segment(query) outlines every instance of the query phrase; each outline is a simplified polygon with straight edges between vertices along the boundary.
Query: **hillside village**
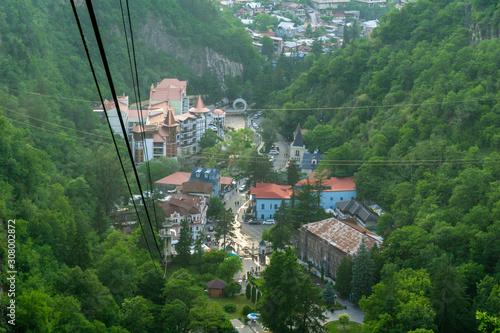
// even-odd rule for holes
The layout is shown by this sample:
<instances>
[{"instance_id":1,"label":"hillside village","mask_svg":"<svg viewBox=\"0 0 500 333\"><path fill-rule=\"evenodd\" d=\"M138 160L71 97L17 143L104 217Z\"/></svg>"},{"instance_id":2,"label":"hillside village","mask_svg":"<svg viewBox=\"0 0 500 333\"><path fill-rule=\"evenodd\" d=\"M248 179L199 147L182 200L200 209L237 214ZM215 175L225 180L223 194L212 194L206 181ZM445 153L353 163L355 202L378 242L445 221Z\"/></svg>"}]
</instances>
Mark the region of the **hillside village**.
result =
<instances>
[{"instance_id":1,"label":"hillside village","mask_svg":"<svg viewBox=\"0 0 500 333\"><path fill-rule=\"evenodd\" d=\"M220 1L222 7L241 7L234 10L234 16L240 18L254 41L253 45L261 53L263 46L260 40L265 36L271 38L274 44L274 56L281 56L302 58L311 52L313 43L321 42L322 52L330 52L343 45L344 41L344 28L359 24L359 30L356 37L365 36L369 37L374 28L378 27L378 20L360 20L360 10L336 10L338 6L342 6L349 2L344 0L322 0L312 1L311 7L293 2L283 1L284 2L274 1L273 4L265 5L259 2L238 1ZM276 27L267 31L252 30L248 27L252 26L256 17L263 14L267 14L278 22ZM355 0L359 3L383 7L387 6L385 0ZM396 8L401 9L407 1L403 1L401 6L396 4Z\"/></svg>"},{"instance_id":2,"label":"hillside village","mask_svg":"<svg viewBox=\"0 0 500 333\"><path fill-rule=\"evenodd\" d=\"M133 1L124 8L110 0L91 1L5 0L0 2L0 162L0 261L5 263L0 284L0 332L29 332L330 333L351 332L488 333L500 330L500 28L498 0L300 0L292 1L208 0Z\"/></svg>"}]
</instances>

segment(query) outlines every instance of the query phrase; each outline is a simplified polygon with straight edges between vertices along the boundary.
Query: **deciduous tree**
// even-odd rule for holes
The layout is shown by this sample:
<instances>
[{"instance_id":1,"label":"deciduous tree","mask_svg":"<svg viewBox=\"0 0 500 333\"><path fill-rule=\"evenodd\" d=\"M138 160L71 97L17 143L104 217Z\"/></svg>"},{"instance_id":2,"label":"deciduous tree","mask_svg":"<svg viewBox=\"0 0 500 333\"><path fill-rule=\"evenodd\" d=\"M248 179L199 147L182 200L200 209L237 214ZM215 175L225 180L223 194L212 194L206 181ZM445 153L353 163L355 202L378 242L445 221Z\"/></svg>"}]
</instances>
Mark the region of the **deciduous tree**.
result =
<instances>
[{"instance_id":1,"label":"deciduous tree","mask_svg":"<svg viewBox=\"0 0 500 333\"><path fill-rule=\"evenodd\" d=\"M264 282L262 286L263 297L259 304L263 324L270 330L277 332L289 331L293 327L300 327L300 332L306 332L311 328L311 332L315 332L317 327L321 327L320 322L324 317L321 311L317 311L321 302L319 296L318 290L312 284L310 277L299 264L293 250L289 246L283 251L277 251L272 254L270 263L263 272L264 278Z\"/></svg>"},{"instance_id":2,"label":"deciduous tree","mask_svg":"<svg viewBox=\"0 0 500 333\"><path fill-rule=\"evenodd\" d=\"M232 281L234 275L238 272L242 271L243 269L242 261L237 257L228 257L224 259L224 260L219 266L219 272L223 279L228 282Z\"/></svg>"}]
</instances>

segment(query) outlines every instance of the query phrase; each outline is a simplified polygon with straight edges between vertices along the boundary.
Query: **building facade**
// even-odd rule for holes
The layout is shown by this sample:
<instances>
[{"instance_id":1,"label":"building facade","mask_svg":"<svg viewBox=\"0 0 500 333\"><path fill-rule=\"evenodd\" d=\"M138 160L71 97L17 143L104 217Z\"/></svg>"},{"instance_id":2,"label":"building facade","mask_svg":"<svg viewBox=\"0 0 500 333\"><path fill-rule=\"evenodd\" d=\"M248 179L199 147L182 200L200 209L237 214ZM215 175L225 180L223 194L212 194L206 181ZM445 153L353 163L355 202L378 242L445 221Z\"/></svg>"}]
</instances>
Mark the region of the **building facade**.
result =
<instances>
[{"instance_id":1,"label":"building facade","mask_svg":"<svg viewBox=\"0 0 500 333\"><path fill-rule=\"evenodd\" d=\"M257 183L256 187L252 187L250 191L252 202L252 210L254 218L261 220L271 219L279 208L283 199L289 205L293 192L292 187L288 185L279 185L268 183ZM341 178L331 177L332 178L323 180L321 196L321 205L323 209L333 211L336 207L336 203L345 199L353 199L357 196L354 181L354 177ZM308 182L313 185L318 181L315 179L305 179L297 183L294 187L298 190Z\"/></svg>"},{"instance_id":2,"label":"building facade","mask_svg":"<svg viewBox=\"0 0 500 333\"><path fill-rule=\"evenodd\" d=\"M324 220L303 225L299 230L299 241L298 245L299 251L299 258L303 261L312 263L313 267L320 271L323 266L326 276L336 278L337 270L343 257L347 256L351 257L357 253L362 240L370 250L374 244L381 247L383 240L381 237L354 223L338 220L334 218L330 218Z\"/></svg>"},{"instance_id":3,"label":"building facade","mask_svg":"<svg viewBox=\"0 0 500 333\"><path fill-rule=\"evenodd\" d=\"M206 222L206 212L208 208L205 198L201 197L196 198L191 196L180 194L174 194L166 197L165 201L158 201L158 205L164 210L167 216L166 220L170 221L172 225L170 229L173 235L172 241L172 245L177 244L181 228L181 222L186 218L195 241L198 238L204 227Z\"/></svg>"}]
</instances>

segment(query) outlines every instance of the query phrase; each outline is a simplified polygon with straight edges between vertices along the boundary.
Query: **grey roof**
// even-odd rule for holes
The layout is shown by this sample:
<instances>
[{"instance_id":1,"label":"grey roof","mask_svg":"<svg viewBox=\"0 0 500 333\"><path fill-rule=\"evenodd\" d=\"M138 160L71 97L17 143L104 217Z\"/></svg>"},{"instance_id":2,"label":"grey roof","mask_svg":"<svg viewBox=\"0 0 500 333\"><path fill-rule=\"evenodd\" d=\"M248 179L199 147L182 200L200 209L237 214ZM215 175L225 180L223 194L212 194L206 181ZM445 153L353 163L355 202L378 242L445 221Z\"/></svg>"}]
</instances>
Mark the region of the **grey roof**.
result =
<instances>
[{"instance_id":1,"label":"grey roof","mask_svg":"<svg viewBox=\"0 0 500 333\"><path fill-rule=\"evenodd\" d=\"M303 155L302 162L299 167L299 168L304 169L309 169L313 170L316 169L319 163L323 158L323 155L318 153L316 149L315 152L311 154L312 153L304 153ZM316 164L312 164L312 163L313 158L314 159L316 160Z\"/></svg>"},{"instance_id":2,"label":"grey roof","mask_svg":"<svg viewBox=\"0 0 500 333\"><path fill-rule=\"evenodd\" d=\"M292 146L299 147L300 147L304 146L304 142L301 130L298 130L293 142Z\"/></svg>"},{"instance_id":3,"label":"grey roof","mask_svg":"<svg viewBox=\"0 0 500 333\"><path fill-rule=\"evenodd\" d=\"M372 221L377 221L379 217L375 214L368 208L363 204L355 200L351 199L346 201L337 202L336 204L340 211L354 215L361 219L363 222Z\"/></svg>"},{"instance_id":4,"label":"grey roof","mask_svg":"<svg viewBox=\"0 0 500 333\"><path fill-rule=\"evenodd\" d=\"M296 24L292 22L280 22L278 26L279 27L287 29L292 29L296 28Z\"/></svg>"}]
</instances>

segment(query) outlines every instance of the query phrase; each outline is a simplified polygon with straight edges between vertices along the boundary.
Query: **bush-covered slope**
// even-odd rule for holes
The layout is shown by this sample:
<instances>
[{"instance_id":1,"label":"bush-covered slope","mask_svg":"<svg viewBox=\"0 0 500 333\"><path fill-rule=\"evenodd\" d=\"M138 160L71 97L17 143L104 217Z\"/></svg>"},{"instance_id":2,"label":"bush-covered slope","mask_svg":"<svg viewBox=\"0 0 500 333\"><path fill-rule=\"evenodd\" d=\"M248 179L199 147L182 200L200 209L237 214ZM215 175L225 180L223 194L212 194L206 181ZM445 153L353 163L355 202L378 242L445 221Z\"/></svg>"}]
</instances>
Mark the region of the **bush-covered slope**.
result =
<instances>
[{"instance_id":1,"label":"bush-covered slope","mask_svg":"<svg viewBox=\"0 0 500 333\"><path fill-rule=\"evenodd\" d=\"M443 332L470 332L475 330L474 315L476 309L485 310L498 316L498 306L489 307L482 301L489 297L499 300L492 288L478 290L480 281L494 277L497 290L500 276L500 168L500 43L498 39L500 6L497 1L431 1L421 0L385 15L370 39L361 39L330 55L323 55L307 73L302 75L289 87L275 94L268 107L286 109L269 115L280 124L283 135L291 135L299 121L308 129L304 137L309 150L319 146L325 157L321 165L337 177L355 175L359 199L377 203L390 213L380 220L377 231L386 237L385 246L379 257L379 269L385 264L396 264L398 268L426 269L432 282L428 295L422 288L432 307L430 323L420 326ZM379 298L363 305L368 314L367 332L407 331L419 326L397 326L398 319L403 321L403 305L380 300L382 292L374 296ZM395 279L387 265L381 277ZM293 110L317 107L315 111ZM408 292L410 287L404 285L401 292Z\"/></svg>"}]
</instances>

